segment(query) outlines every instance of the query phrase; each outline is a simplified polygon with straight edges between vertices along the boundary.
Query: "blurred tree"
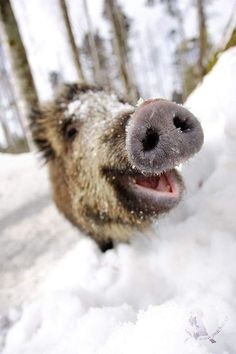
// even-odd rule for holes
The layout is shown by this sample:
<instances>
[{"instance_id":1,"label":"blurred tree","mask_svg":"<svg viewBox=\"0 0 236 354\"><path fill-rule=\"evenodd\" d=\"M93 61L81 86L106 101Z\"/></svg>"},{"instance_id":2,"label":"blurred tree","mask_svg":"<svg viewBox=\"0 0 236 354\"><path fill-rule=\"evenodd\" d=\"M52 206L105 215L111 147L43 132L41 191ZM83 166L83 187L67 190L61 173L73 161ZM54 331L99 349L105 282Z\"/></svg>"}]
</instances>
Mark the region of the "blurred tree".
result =
<instances>
[{"instance_id":1,"label":"blurred tree","mask_svg":"<svg viewBox=\"0 0 236 354\"><path fill-rule=\"evenodd\" d=\"M207 70L207 64L210 56L211 44L209 40L208 32L207 28L206 9L207 4L205 0L194 0L192 4L195 6L198 26L197 35L191 39L185 34L184 25L184 13L179 9L179 0L147 0L146 4L149 6L154 6L158 1L165 6L168 14L175 19L177 25L172 31L175 36L177 43L175 51L175 57L173 61L182 87L181 89L175 89L173 93L175 99L181 100L181 96L184 101L190 93L202 79Z\"/></svg>"},{"instance_id":2,"label":"blurred tree","mask_svg":"<svg viewBox=\"0 0 236 354\"><path fill-rule=\"evenodd\" d=\"M172 31L172 36L178 37L176 38L176 42L177 42L174 53L175 53L174 63L176 70L176 76L178 77L176 86L172 94L172 99L177 102L182 103L187 96L189 91L187 85L189 81L185 79L186 73L186 69L188 65L188 58L189 44L185 33L184 24L184 19L183 14L179 7L179 2L176 0L161 0L161 2L166 4L167 10L170 15L175 19L176 23L176 27Z\"/></svg>"},{"instance_id":3,"label":"blurred tree","mask_svg":"<svg viewBox=\"0 0 236 354\"><path fill-rule=\"evenodd\" d=\"M14 148L15 144L12 134L9 130L9 128L4 118L4 112L0 106L0 122L1 128L3 132L4 136L4 138L6 141L6 147L5 149L10 147L13 148Z\"/></svg>"},{"instance_id":4,"label":"blurred tree","mask_svg":"<svg viewBox=\"0 0 236 354\"><path fill-rule=\"evenodd\" d=\"M105 40L101 37L98 31L97 30L94 37L97 51L100 67L101 75L102 79L102 83L104 87L109 89L113 88L113 84L110 75L107 74L111 68L111 66L108 58L106 44Z\"/></svg>"},{"instance_id":5,"label":"blurred tree","mask_svg":"<svg viewBox=\"0 0 236 354\"><path fill-rule=\"evenodd\" d=\"M209 51L208 33L207 29L206 20L205 5L204 0L197 0L198 25L198 34L199 32L198 42L199 50L198 61L197 66L198 64L198 71L199 79L201 80L205 74L206 70L206 67Z\"/></svg>"},{"instance_id":6,"label":"blurred tree","mask_svg":"<svg viewBox=\"0 0 236 354\"><path fill-rule=\"evenodd\" d=\"M103 86L103 82L102 78L101 73L100 63L97 49L94 35L94 31L93 27L88 8L87 4L87 0L83 0L83 6L88 28L88 32L87 35L89 46L90 52L90 56L92 60L92 66L94 79L95 83L100 85Z\"/></svg>"},{"instance_id":7,"label":"blurred tree","mask_svg":"<svg viewBox=\"0 0 236 354\"><path fill-rule=\"evenodd\" d=\"M9 0L0 0L0 20L3 44L8 54L11 66L11 71L13 83L13 88L15 92L16 99L22 121L25 129L28 145L31 146L31 137L28 128L28 124L27 117L32 106L36 105L38 101L36 90L25 50L14 14Z\"/></svg>"},{"instance_id":8,"label":"blurred tree","mask_svg":"<svg viewBox=\"0 0 236 354\"><path fill-rule=\"evenodd\" d=\"M97 32L93 35L94 41L94 47L96 51L97 58L99 65L99 73L100 77L99 79L99 83L97 82L100 86L105 88L108 89L116 89L113 86L111 75L106 74L109 73L107 72L111 73L111 64L109 59L108 58L106 44L104 39L100 36L99 32ZM90 43L89 42L89 35L90 34L86 33L83 39L82 51L86 58L86 62L89 67L90 71L92 71L94 76L93 62ZM94 77L94 81L96 82L95 79Z\"/></svg>"},{"instance_id":9,"label":"blurred tree","mask_svg":"<svg viewBox=\"0 0 236 354\"><path fill-rule=\"evenodd\" d=\"M21 122L20 116L17 107L13 91L7 74L4 66L3 65L2 57L0 54L0 83L1 81L0 90L0 124L1 134L3 134L3 138L1 135L1 142L0 151L3 151L13 153L18 153L28 151L28 147L27 142L25 138L25 132Z\"/></svg>"},{"instance_id":10,"label":"blurred tree","mask_svg":"<svg viewBox=\"0 0 236 354\"><path fill-rule=\"evenodd\" d=\"M150 6L150 7L155 5L156 1L157 0L146 0L146 4L145 2L146 6Z\"/></svg>"},{"instance_id":11,"label":"blurred tree","mask_svg":"<svg viewBox=\"0 0 236 354\"><path fill-rule=\"evenodd\" d=\"M109 19L111 26L113 34L112 40L114 52L115 53L119 68L121 80L124 88L126 97L132 102L136 101L138 97L138 92L137 88L134 83L132 72L129 63L129 59L128 55L129 51L128 44L128 38L129 22L127 18L122 11L121 7L118 5L116 0L105 0L105 8L104 15Z\"/></svg>"},{"instance_id":12,"label":"blurred tree","mask_svg":"<svg viewBox=\"0 0 236 354\"><path fill-rule=\"evenodd\" d=\"M235 2L234 10L229 20L223 33L222 38L219 45L215 48L214 49L211 54L210 59L208 62L206 70L208 72L211 70L216 63L221 53L222 53L226 50L234 46L236 46L236 4Z\"/></svg>"},{"instance_id":13,"label":"blurred tree","mask_svg":"<svg viewBox=\"0 0 236 354\"><path fill-rule=\"evenodd\" d=\"M78 75L78 77L80 81L84 81L85 80L84 75L82 68L80 59L79 50L76 44L72 29L68 12L66 2L65 0L59 0L59 2L63 17L67 34L68 40L69 43L72 51L73 58Z\"/></svg>"},{"instance_id":14,"label":"blurred tree","mask_svg":"<svg viewBox=\"0 0 236 354\"><path fill-rule=\"evenodd\" d=\"M56 98L57 94L59 93L64 81L62 76L60 72L55 71L51 71L49 74L49 81L51 85L52 90L54 98Z\"/></svg>"},{"instance_id":15,"label":"blurred tree","mask_svg":"<svg viewBox=\"0 0 236 354\"><path fill-rule=\"evenodd\" d=\"M234 46L236 46L236 25L232 30L231 34L226 43L223 50L224 51Z\"/></svg>"},{"instance_id":16,"label":"blurred tree","mask_svg":"<svg viewBox=\"0 0 236 354\"><path fill-rule=\"evenodd\" d=\"M0 123L2 130L4 136L5 144L3 144L5 149L8 148L14 149L16 144L14 138L13 134L9 127L10 121L12 117L15 120L19 120L20 122L19 114L15 100L14 95L6 67L5 58L2 46L0 45L0 83L1 81L0 88ZM23 127L21 130L23 136ZM27 145L25 148L27 149Z\"/></svg>"}]
</instances>

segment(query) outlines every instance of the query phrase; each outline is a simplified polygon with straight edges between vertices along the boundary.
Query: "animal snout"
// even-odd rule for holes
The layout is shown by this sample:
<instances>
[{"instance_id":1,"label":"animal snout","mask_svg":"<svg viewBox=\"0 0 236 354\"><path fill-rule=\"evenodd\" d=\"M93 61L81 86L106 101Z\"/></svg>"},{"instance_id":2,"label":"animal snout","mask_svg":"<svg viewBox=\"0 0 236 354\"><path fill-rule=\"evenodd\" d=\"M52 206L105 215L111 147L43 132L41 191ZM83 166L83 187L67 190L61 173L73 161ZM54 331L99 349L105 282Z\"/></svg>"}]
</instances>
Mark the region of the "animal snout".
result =
<instances>
[{"instance_id":1,"label":"animal snout","mask_svg":"<svg viewBox=\"0 0 236 354\"><path fill-rule=\"evenodd\" d=\"M177 106L178 112L174 113L172 108L172 104L169 102L166 103L166 111L165 116L166 124L167 126L167 120L170 120L174 127L168 128L171 129L177 128L181 132L188 133L194 128L193 119L196 119L191 115L190 117L190 111L187 117L186 110ZM154 116L151 110L150 121L147 117L147 128L144 132L144 136L142 140L143 151L150 151L156 148L160 140L159 136L164 127L164 124L159 130L157 125L158 115L159 111L154 111ZM169 105L169 111L167 110ZM168 130L165 132L168 134ZM153 121L153 116L155 117Z\"/></svg>"},{"instance_id":2,"label":"animal snout","mask_svg":"<svg viewBox=\"0 0 236 354\"><path fill-rule=\"evenodd\" d=\"M193 114L183 107L170 101L156 99L147 101L138 108L129 121L127 128L126 145L130 162L138 168L146 172L155 172L170 169L187 159L200 150L203 142L203 132L200 124Z\"/></svg>"}]
</instances>

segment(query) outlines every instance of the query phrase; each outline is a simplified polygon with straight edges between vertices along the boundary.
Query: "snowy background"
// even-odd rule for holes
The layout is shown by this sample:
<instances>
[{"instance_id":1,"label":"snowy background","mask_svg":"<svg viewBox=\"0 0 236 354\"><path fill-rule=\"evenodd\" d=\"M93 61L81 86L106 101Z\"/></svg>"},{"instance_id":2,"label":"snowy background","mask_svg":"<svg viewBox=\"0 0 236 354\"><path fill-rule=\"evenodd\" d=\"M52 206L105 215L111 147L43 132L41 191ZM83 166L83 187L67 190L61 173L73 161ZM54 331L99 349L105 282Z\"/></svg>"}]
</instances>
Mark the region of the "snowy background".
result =
<instances>
[{"instance_id":1,"label":"snowy background","mask_svg":"<svg viewBox=\"0 0 236 354\"><path fill-rule=\"evenodd\" d=\"M136 235L130 245L121 244L103 255L93 241L81 235L58 214L50 199L48 183L45 169L40 167L40 163L32 153L18 156L0 155L1 173L0 196L0 263L0 350L2 354L54 354L65 353L76 354L128 354L132 353L163 354L232 354L236 352L236 203L236 106L235 102L236 82L236 47L221 56L215 67L188 99L186 105L201 120L205 134L205 146L197 156L182 168L187 187L187 193L183 202L173 213L160 221L148 235Z\"/></svg>"},{"instance_id":2,"label":"snowy background","mask_svg":"<svg viewBox=\"0 0 236 354\"><path fill-rule=\"evenodd\" d=\"M190 91L187 86L195 87L193 70L197 68L198 49L198 39L199 33L196 0L119 0L118 3L127 19L129 26L127 38L128 44L129 73L143 98L160 97L176 100L176 93L179 100L185 99ZM50 78L53 73L59 75L59 79L63 82L73 82L78 80L76 69L73 61L71 48L68 42L66 30L58 0L10 0L18 23L19 29L27 54L38 97L41 102L51 99L53 95L52 82ZM84 10L84 0L67 0L66 2L77 47L79 51L83 72L87 81L94 82L94 78L91 61L91 57L86 54L85 37L88 32L99 35L103 47L102 52L106 63L104 76L119 93L124 94L124 90L112 44L113 36L111 23L104 15L104 0L86 0L93 29L89 28L88 23ZM209 46L206 63L227 42L229 34L236 22L236 0L205 0L204 4ZM16 140L24 136L17 112L12 111L15 105L14 96L9 98L6 91L13 91L14 83L5 49L0 40L0 80L4 89L0 89L0 102L2 112L0 118L0 148L6 148L9 144L5 136L1 121L6 125ZM8 89L2 79L10 80ZM174 10L171 14L168 3ZM148 2L153 4L148 6Z\"/></svg>"},{"instance_id":3,"label":"snowy background","mask_svg":"<svg viewBox=\"0 0 236 354\"><path fill-rule=\"evenodd\" d=\"M143 97L159 96L170 99L174 88L178 90L180 83L178 68L175 63L176 57L175 52L180 41L178 24L176 18L168 13L166 1L157 1L152 7L147 7L144 0L129 1L119 0L122 8L130 22L129 45L131 55L130 59L137 85ZM62 22L62 17L57 0L43 1L42 7L42 0L11 0L20 26L21 33L25 43L29 60L40 100L46 100L52 97L52 89L48 79L51 71L59 72L64 81L75 81L76 73L72 60L70 48L65 40L65 29ZM222 45L222 40L225 36L225 31L236 10L236 0L213 0L206 1L207 25L210 41L215 49ZM110 25L104 15L104 0L87 0L88 6L94 31L99 33L105 41L106 49L112 57L110 43L112 36ZM69 11L78 46L81 47L84 34L89 30L83 11L83 0L68 0ZM184 36L189 40L197 36L198 29L195 2L191 0L180 0L178 5L182 14ZM82 63L87 79L91 79L89 70L86 64L87 58L82 56ZM109 75L114 76L114 68L110 68Z\"/></svg>"}]
</instances>

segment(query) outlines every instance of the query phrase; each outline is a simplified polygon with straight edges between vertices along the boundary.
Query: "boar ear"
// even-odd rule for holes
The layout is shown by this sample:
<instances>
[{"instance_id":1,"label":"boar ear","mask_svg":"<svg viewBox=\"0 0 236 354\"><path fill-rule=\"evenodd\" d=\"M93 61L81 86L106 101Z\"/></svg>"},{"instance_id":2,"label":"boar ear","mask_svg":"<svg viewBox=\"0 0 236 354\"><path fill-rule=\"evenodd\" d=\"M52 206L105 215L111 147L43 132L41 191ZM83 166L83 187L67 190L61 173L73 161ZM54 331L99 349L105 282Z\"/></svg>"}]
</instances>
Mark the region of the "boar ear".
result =
<instances>
[{"instance_id":1,"label":"boar ear","mask_svg":"<svg viewBox=\"0 0 236 354\"><path fill-rule=\"evenodd\" d=\"M47 162L55 157L55 154L53 149L50 143L47 138L47 127L45 123L46 123L45 116L44 112L38 107L33 107L35 108L32 108L29 116L30 120L30 126L32 134L33 139L40 152L41 152L46 161Z\"/></svg>"},{"instance_id":2,"label":"boar ear","mask_svg":"<svg viewBox=\"0 0 236 354\"><path fill-rule=\"evenodd\" d=\"M78 84L74 83L75 84L63 84L63 85L59 91L58 98L63 100L64 101L71 101L78 95L79 91Z\"/></svg>"},{"instance_id":3,"label":"boar ear","mask_svg":"<svg viewBox=\"0 0 236 354\"><path fill-rule=\"evenodd\" d=\"M63 103L61 102L67 103L72 101L81 93L83 93L89 91L98 91L102 90L102 88L98 86L90 84L84 83L79 83L81 84L75 83L70 83L66 84L63 84L59 90L58 91L56 102L59 103Z\"/></svg>"}]
</instances>

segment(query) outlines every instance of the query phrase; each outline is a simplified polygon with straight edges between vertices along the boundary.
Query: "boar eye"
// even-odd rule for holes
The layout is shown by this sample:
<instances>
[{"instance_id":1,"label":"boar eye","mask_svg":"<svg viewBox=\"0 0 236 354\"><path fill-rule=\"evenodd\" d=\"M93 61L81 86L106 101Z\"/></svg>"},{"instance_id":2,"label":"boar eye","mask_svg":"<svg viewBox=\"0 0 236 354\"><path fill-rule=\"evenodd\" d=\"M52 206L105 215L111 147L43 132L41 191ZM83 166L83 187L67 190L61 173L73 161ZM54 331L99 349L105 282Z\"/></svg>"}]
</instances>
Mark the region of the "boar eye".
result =
<instances>
[{"instance_id":1,"label":"boar eye","mask_svg":"<svg viewBox=\"0 0 236 354\"><path fill-rule=\"evenodd\" d=\"M66 134L66 138L71 141L72 140L74 139L78 132L77 128L75 127L71 127L67 129Z\"/></svg>"},{"instance_id":2,"label":"boar eye","mask_svg":"<svg viewBox=\"0 0 236 354\"><path fill-rule=\"evenodd\" d=\"M67 122L67 124L63 127L64 133L65 138L69 141L73 141L77 135L79 131L79 126L78 122L73 122L69 121L71 122Z\"/></svg>"}]
</instances>

